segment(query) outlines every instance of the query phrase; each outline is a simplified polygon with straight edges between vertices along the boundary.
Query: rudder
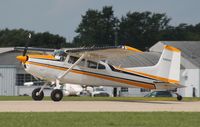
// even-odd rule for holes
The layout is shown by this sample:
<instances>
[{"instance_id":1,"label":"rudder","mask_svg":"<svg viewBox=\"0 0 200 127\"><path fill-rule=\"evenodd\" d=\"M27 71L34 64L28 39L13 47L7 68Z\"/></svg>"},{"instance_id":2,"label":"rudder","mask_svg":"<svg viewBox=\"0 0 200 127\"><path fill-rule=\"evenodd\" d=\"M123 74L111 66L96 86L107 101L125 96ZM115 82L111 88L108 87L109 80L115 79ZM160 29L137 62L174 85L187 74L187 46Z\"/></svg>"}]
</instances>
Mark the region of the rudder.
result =
<instances>
[{"instance_id":1,"label":"rudder","mask_svg":"<svg viewBox=\"0 0 200 127\"><path fill-rule=\"evenodd\" d=\"M165 45L163 51L159 60L157 64L153 66L144 67L128 68L142 74L147 75L147 77L151 77L161 81L172 83L178 83L180 79L180 68L181 52L180 50L176 48L171 46Z\"/></svg>"}]
</instances>

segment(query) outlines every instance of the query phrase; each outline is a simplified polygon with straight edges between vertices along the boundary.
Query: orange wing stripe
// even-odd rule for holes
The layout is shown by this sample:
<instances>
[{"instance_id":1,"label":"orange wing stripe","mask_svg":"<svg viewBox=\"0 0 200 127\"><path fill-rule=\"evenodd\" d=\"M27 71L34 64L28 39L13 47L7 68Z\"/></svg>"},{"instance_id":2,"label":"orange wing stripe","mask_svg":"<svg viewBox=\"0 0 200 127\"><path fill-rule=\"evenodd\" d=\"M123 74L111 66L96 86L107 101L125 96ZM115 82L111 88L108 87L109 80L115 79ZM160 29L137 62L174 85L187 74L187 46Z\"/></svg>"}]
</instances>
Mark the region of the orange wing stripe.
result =
<instances>
[{"instance_id":1,"label":"orange wing stripe","mask_svg":"<svg viewBox=\"0 0 200 127\"><path fill-rule=\"evenodd\" d=\"M56 58L54 56L50 55L28 55L29 58L35 58L46 59L50 59L54 60Z\"/></svg>"}]
</instances>

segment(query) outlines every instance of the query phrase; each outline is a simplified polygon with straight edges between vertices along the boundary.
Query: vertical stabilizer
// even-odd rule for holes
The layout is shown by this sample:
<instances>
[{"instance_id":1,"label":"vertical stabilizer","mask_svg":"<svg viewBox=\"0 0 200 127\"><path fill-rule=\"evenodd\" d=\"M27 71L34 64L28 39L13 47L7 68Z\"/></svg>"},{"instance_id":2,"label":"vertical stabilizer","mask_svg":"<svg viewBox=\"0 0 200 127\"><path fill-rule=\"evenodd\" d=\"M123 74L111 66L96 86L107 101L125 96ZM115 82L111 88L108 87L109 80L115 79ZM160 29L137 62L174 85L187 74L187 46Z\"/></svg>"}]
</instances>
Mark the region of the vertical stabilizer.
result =
<instances>
[{"instance_id":1,"label":"vertical stabilizer","mask_svg":"<svg viewBox=\"0 0 200 127\"><path fill-rule=\"evenodd\" d=\"M154 78L161 81L172 83L178 83L180 79L180 66L181 52L180 50L176 48L171 46L166 45L165 44L164 49L158 62L155 66L142 67L132 68L128 68L130 69L144 75L148 77Z\"/></svg>"}]
</instances>

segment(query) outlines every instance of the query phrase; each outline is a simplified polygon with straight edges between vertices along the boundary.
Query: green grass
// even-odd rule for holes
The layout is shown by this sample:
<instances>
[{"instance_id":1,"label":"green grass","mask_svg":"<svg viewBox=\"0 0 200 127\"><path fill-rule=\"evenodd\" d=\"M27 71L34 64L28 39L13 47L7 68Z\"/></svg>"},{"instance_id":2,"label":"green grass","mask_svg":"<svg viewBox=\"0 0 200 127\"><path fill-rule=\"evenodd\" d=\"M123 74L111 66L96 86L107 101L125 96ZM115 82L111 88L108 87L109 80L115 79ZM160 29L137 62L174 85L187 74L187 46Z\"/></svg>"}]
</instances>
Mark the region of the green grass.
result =
<instances>
[{"instance_id":1,"label":"green grass","mask_svg":"<svg viewBox=\"0 0 200 127\"><path fill-rule=\"evenodd\" d=\"M0 126L3 127L199 127L200 125L200 113L182 112L89 112L91 113L85 112L56 112L48 113L50 112L44 113L17 113L10 112L8 113L0 113Z\"/></svg>"},{"instance_id":2,"label":"green grass","mask_svg":"<svg viewBox=\"0 0 200 127\"><path fill-rule=\"evenodd\" d=\"M139 100L144 101L176 101L178 100L174 97L168 98L156 98L140 97L65 97L64 96L63 101L141 101ZM22 101L31 100L33 99L29 96L0 96L0 101L15 101L20 100ZM200 101L200 98L193 98L185 97L187 98L183 98L183 101ZM51 100L50 97L44 97L44 100Z\"/></svg>"}]
</instances>

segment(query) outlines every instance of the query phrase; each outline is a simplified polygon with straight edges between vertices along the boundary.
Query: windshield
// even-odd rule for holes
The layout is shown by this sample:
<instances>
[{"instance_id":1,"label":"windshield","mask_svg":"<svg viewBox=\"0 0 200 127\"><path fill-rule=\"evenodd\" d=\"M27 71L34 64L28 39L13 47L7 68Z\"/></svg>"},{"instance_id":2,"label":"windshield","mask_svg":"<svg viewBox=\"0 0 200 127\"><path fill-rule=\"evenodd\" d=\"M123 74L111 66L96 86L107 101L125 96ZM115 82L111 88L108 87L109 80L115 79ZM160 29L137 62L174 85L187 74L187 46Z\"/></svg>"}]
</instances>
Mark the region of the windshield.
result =
<instances>
[{"instance_id":1,"label":"windshield","mask_svg":"<svg viewBox=\"0 0 200 127\"><path fill-rule=\"evenodd\" d=\"M56 59L60 61L64 61L66 59L67 55L63 50L56 50L56 52L55 50L53 54L52 54Z\"/></svg>"},{"instance_id":2,"label":"windshield","mask_svg":"<svg viewBox=\"0 0 200 127\"><path fill-rule=\"evenodd\" d=\"M53 55L56 56L66 56L67 54L62 50L57 50L53 52Z\"/></svg>"}]
</instances>

